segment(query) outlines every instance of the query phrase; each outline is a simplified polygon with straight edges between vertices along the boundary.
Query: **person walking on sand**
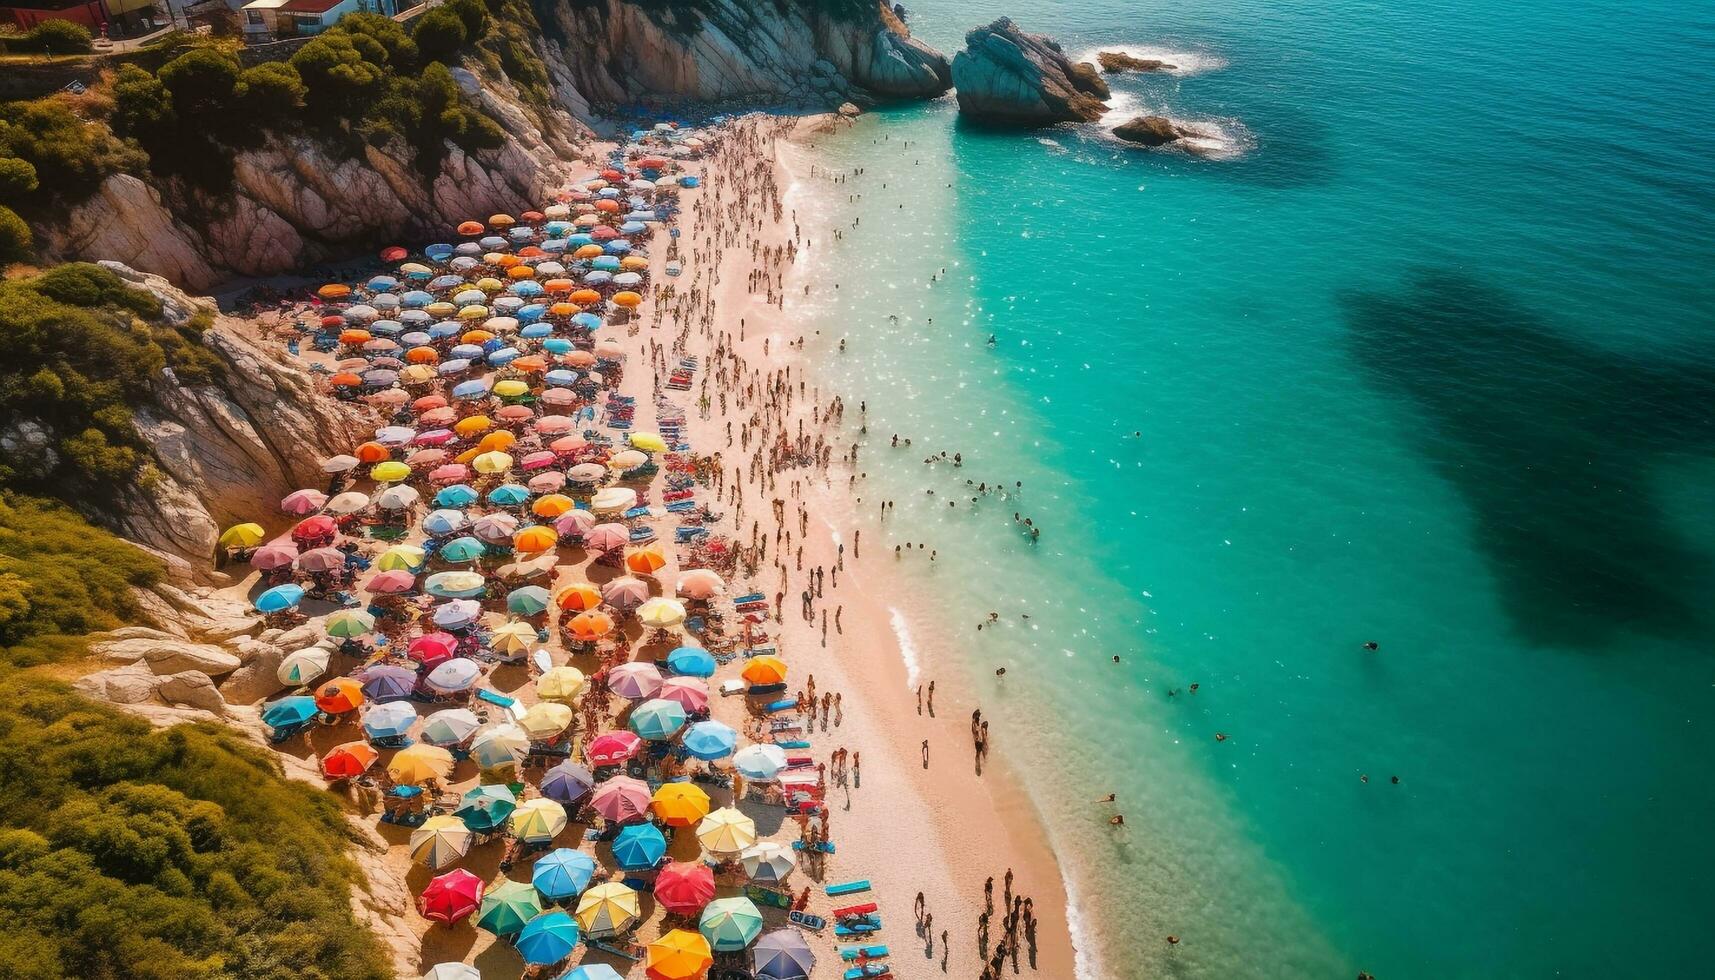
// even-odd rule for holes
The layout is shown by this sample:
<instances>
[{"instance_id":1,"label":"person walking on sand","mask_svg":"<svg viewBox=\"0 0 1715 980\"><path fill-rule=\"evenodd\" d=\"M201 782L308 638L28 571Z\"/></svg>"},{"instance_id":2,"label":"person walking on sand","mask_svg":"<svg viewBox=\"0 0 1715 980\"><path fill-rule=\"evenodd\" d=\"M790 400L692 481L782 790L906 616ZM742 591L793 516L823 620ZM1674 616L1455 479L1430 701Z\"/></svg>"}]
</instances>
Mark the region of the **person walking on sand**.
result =
<instances>
[{"instance_id":1,"label":"person walking on sand","mask_svg":"<svg viewBox=\"0 0 1715 980\"><path fill-rule=\"evenodd\" d=\"M921 745L922 768L927 769L929 766L929 740L923 739Z\"/></svg>"},{"instance_id":2,"label":"person walking on sand","mask_svg":"<svg viewBox=\"0 0 1715 980\"><path fill-rule=\"evenodd\" d=\"M935 691L935 681L931 680L928 685L928 697L927 702L929 715L933 716L934 712L934 708L933 704Z\"/></svg>"}]
</instances>

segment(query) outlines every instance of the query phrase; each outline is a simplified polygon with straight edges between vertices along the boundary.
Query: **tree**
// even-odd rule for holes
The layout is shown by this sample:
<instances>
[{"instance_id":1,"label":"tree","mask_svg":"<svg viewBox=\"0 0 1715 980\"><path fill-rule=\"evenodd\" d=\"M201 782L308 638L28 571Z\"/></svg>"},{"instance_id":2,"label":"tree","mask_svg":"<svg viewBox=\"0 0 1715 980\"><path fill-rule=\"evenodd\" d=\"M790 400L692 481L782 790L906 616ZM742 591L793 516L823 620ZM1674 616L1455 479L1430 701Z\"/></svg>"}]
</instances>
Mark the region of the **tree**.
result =
<instances>
[{"instance_id":1,"label":"tree","mask_svg":"<svg viewBox=\"0 0 1715 980\"><path fill-rule=\"evenodd\" d=\"M15 201L37 190L39 186L39 179L34 166L27 161L13 157L0 157L0 201Z\"/></svg>"},{"instance_id":2,"label":"tree","mask_svg":"<svg viewBox=\"0 0 1715 980\"><path fill-rule=\"evenodd\" d=\"M458 14L446 7L439 7L430 10L415 24L414 37L421 56L433 61L451 64L457 61L460 52L467 42L467 27Z\"/></svg>"},{"instance_id":3,"label":"tree","mask_svg":"<svg viewBox=\"0 0 1715 980\"><path fill-rule=\"evenodd\" d=\"M244 71L241 77L243 115L254 124L265 126L286 120L301 107L305 96L306 88L297 70L289 64L273 62L258 65Z\"/></svg>"},{"instance_id":4,"label":"tree","mask_svg":"<svg viewBox=\"0 0 1715 980\"><path fill-rule=\"evenodd\" d=\"M306 89L305 104L331 119L360 115L363 103L376 92L384 77L382 67L366 60L347 34L337 31L329 31L315 38L292 55L288 63L298 72Z\"/></svg>"},{"instance_id":5,"label":"tree","mask_svg":"<svg viewBox=\"0 0 1715 980\"><path fill-rule=\"evenodd\" d=\"M464 26L468 41L474 43L486 37L492 27L492 21L488 10L482 0L451 0L442 8L457 14Z\"/></svg>"},{"instance_id":6,"label":"tree","mask_svg":"<svg viewBox=\"0 0 1715 980\"><path fill-rule=\"evenodd\" d=\"M231 118L229 114L236 100L239 80L239 66L235 59L219 51L209 48L199 48L182 55L162 67L158 74L160 81L172 98L173 107L187 123L229 126Z\"/></svg>"}]
</instances>

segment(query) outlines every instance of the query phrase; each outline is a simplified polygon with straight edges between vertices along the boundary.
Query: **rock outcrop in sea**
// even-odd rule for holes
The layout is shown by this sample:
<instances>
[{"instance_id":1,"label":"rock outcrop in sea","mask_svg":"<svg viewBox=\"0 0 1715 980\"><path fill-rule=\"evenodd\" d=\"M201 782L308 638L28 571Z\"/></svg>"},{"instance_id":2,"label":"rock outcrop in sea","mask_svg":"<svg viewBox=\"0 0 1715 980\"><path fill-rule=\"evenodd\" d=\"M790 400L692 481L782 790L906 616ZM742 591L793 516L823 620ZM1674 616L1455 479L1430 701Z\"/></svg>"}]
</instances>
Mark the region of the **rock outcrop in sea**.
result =
<instances>
[{"instance_id":1,"label":"rock outcrop in sea","mask_svg":"<svg viewBox=\"0 0 1715 980\"><path fill-rule=\"evenodd\" d=\"M1217 139L1217 135L1180 124L1161 116L1137 116L1114 128L1113 133L1122 140L1150 148L1172 146L1196 153L1206 152L1204 146L1185 141Z\"/></svg>"},{"instance_id":2,"label":"rock outcrop in sea","mask_svg":"<svg viewBox=\"0 0 1715 980\"><path fill-rule=\"evenodd\" d=\"M1149 59L1137 57L1124 52L1100 51L1097 56L1097 61L1103 72L1112 73L1170 71L1176 69L1176 65L1157 59Z\"/></svg>"},{"instance_id":3,"label":"rock outcrop in sea","mask_svg":"<svg viewBox=\"0 0 1715 980\"><path fill-rule=\"evenodd\" d=\"M1110 90L1093 65L1068 60L1058 43L1046 36L1024 32L1010 18L1002 17L989 25L971 30L966 36L966 47L953 58L952 75L961 114L983 122L1022 126L1044 126L1062 122L1091 122L1103 116Z\"/></svg>"}]
</instances>

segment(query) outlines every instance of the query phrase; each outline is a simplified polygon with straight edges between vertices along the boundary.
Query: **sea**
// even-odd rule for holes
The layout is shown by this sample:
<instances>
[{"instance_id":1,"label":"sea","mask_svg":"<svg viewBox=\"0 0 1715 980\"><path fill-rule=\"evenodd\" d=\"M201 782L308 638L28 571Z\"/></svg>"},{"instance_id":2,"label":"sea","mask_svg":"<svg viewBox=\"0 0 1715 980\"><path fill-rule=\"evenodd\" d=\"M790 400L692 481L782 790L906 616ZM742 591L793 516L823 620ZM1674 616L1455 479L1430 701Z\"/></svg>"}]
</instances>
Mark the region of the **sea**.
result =
<instances>
[{"instance_id":1,"label":"sea","mask_svg":"<svg viewBox=\"0 0 1715 980\"><path fill-rule=\"evenodd\" d=\"M1152 112L1209 133L1201 154L1136 150L1093 125L1004 133L962 123L952 99L884 109L817 143L790 203L813 233L808 296L794 297L780 330L806 334L817 380L863 411L863 548L883 554L918 601L894 611L920 677L962 675L993 721L997 744L1038 809L1064 875L1084 978L1617 977L1709 975L1715 886L1715 133L1715 5L1690 1L1260 0L910 0L913 32L950 54L968 29L1006 14L1080 58L1120 48L1175 68L1114 78L1113 122Z\"/></svg>"}]
</instances>

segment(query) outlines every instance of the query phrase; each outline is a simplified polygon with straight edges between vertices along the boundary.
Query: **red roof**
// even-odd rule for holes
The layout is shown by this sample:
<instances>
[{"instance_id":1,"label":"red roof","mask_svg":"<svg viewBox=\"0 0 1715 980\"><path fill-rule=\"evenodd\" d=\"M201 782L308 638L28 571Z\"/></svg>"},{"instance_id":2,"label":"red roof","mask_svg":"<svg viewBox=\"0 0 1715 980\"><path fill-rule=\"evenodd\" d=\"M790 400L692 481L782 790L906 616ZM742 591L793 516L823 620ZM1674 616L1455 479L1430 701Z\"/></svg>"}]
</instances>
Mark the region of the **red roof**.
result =
<instances>
[{"instance_id":1,"label":"red roof","mask_svg":"<svg viewBox=\"0 0 1715 980\"><path fill-rule=\"evenodd\" d=\"M345 0L290 0L277 9L281 12L312 14L322 14L340 5Z\"/></svg>"}]
</instances>

